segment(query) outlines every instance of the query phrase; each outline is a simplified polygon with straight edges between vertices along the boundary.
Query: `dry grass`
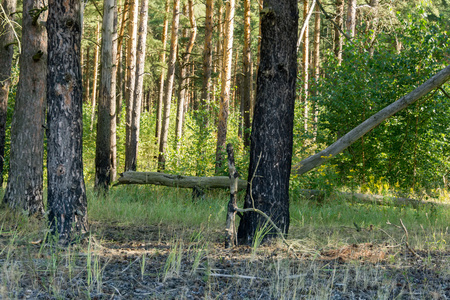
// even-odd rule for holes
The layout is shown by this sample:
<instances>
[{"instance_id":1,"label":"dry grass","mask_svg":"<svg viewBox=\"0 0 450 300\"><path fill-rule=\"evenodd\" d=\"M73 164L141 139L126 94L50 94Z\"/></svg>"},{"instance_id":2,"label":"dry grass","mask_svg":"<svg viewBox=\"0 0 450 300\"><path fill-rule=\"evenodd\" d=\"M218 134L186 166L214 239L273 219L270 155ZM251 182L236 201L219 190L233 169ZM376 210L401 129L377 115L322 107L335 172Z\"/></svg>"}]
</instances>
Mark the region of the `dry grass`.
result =
<instances>
[{"instance_id":1,"label":"dry grass","mask_svg":"<svg viewBox=\"0 0 450 300\"><path fill-rule=\"evenodd\" d=\"M109 199L90 199L91 206L96 200L106 206L106 201L114 201L104 215L91 214L91 236L68 248L61 248L55 243L42 244L46 231L45 222L26 217L1 207L0 223L0 299L262 299L450 299L450 252L447 243L449 235L441 218L448 215L443 211L435 212L432 218L429 210L417 211L395 210L386 212L392 223L398 226L400 217L404 219L409 232L409 244L421 258L416 257L407 249L405 231L367 214L364 222L359 218L347 220L351 213L364 213L366 208L347 204L349 211L340 222L328 223L325 218L338 218L330 213L334 209L345 215L344 203L292 204L292 210L301 210L303 217L294 213L289 242L294 252L290 251L280 242L257 246L241 246L230 249L223 248L225 214L220 209L221 203L227 201L206 199L204 203L190 203L183 194L170 197L163 192L155 191L153 202L146 202L149 197L139 190L134 192L141 200L122 199L119 194ZM140 209L159 203L165 208L163 200L172 205L179 205L192 214L197 211L207 217L200 223L196 223L199 215L176 223L177 215L165 222L160 219L145 219L141 216L134 221L126 217L134 205ZM123 210L127 214L120 214L120 200ZM378 209L374 206L366 209L374 211ZM113 212L121 216L114 219ZM164 216L163 211L154 214ZM175 207L174 212L183 211Z\"/></svg>"}]
</instances>

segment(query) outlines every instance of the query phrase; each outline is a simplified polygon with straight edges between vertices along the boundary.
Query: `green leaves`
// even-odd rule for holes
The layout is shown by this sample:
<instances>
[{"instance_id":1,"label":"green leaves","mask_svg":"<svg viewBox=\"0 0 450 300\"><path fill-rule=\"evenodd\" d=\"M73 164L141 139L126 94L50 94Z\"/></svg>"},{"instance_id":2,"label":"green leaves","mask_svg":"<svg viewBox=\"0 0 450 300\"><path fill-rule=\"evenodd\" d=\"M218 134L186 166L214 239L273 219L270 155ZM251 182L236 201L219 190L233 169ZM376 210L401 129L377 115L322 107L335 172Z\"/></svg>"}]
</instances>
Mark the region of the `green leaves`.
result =
<instances>
[{"instance_id":1,"label":"green leaves","mask_svg":"<svg viewBox=\"0 0 450 300\"><path fill-rule=\"evenodd\" d=\"M330 144L369 117L394 101L400 98L430 78L436 71L448 64L449 51L450 47L447 32L442 30L440 22L432 22L422 17L423 13L419 10L411 13L408 17L400 21L402 28L396 32L398 41L402 45L402 49L398 54L391 35L383 34L378 35L373 57L364 48L371 36L355 38L354 43L344 46L342 65L338 64L332 53L326 58L322 71L327 75L318 84L319 95L311 100L319 104L318 144ZM385 177L393 186L398 182L401 188L420 187L435 188L443 185L442 177L449 172L448 158L450 154L450 147L447 139L450 126L450 100L443 91L438 91L420 100L414 105L392 117L353 145L342 155L335 158L333 163L341 175L343 184L350 170L356 170L357 176L362 185L369 176L377 178ZM450 91L447 83L443 88Z\"/></svg>"}]
</instances>

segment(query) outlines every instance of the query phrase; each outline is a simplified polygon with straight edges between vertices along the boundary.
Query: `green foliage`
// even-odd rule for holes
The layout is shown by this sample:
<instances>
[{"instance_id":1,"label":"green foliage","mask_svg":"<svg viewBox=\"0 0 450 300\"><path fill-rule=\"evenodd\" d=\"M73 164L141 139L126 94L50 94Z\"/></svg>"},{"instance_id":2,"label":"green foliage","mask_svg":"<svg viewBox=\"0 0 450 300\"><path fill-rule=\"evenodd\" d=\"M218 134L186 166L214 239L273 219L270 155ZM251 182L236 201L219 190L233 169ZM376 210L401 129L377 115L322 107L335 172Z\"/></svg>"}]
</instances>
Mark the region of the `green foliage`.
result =
<instances>
[{"instance_id":1,"label":"green foliage","mask_svg":"<svg viewBox=\"0 0 450 300\"><path fill-rule=\"evenodd\" d=\"M442 22L432 22L422 17L424 11L419 8L404 19L400 18L401 26L396 30L395 35L402 45L402 50L398 53L393 45L394 41L391 36L380 33L373 57L364 47L370 36L355 39L353 43L344 46L342 64L338 64L333 54L330 52L323 67L325 78L315 85L319 92L317 96L310 100L319 104L319 120L317 141L319 145L329 145L372 115L413 90L447 65L450 46L447 32L441 28ZM341 184L347 184L349 175L354 176L363 187L373 178L385 178L390 185L399 187L405 190L418 187L429 189L435 189L444 187L443 177L448 176L450 168L449 160L450 148L448 141L450 106L450 100L442 90L436 90L401 112L399 112L358 141L337 157L332 162L340 176ZM312 182L320 181L320 175L316 175ZM449 91L449 85L445 84L441 89ZM298 135L306 135L297 129Z\"/></svg>"}]
</instances>

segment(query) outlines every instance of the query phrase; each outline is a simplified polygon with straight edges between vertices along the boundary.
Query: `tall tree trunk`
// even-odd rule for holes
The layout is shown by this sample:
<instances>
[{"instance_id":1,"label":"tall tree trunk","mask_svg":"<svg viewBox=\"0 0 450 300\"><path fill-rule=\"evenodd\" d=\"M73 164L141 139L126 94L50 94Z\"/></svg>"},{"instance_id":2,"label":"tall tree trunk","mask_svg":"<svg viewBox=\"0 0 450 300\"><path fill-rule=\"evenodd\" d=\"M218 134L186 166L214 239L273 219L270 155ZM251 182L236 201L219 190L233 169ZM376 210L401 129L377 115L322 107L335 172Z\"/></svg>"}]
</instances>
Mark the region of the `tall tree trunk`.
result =
<instances>
[{"instance_id":1,"label":"tall tree trunk","mask_svg":"<svg viewBox=\"0 0 450 300\"><path fill-rule=\"evenodd\" d=\"M227 129L227 123L229 111L229 106L231 82L231 74L232 64L234 23L235 7L235 0L229 0L226 4L226 10L224 34L222 69L221 94L220 100L217 138L216 151L216 173L219 173L225 160L226 143Z\"/></svg>"},{"instance_id":2,"label":"tall tree trunk","mask_svg":"<svg viewBox=\"0 0 450 300\"><path fill-rule=\"evenodd\" d=\"M348 0L347 18L346 23L347 34L351 37L353 38L355 36L356 22L356 0Z\"/></svg>"},{"instance_id":3,"label":"tall tree trunk","mask_svg":"<svg viewBox=\"0 0 450 300\"><path fill-rule=\"evenodd\" d=\"M96 33L96 42L94 50L93 73L93 80L92 97L92 101L91 102L92 106L91 117L90 130L92 133L95 119L96 104L97 105L96 101L97 97L98 71L99 51L100 37L100 24L101 23L97 22Z\"/></svg>"},{"instance_id":4,"label":"tall tree trunk","mask_svg":"<svg viewBox=\"0 0 450 300\"><path fill-rule=\"evenodd\" d=\"M314 92L314 96L318 96L318 91L317 87L320 76L320 31L321 13L319 5L316 5L315 15L314 32L314 39L313 44L314 42L313 53L313 63L314 85L315 85ZM313 102L313 138L314 142L316 141L317 133L318 113L318 109L317 102ZM314 98L317 99L317 97Z\"/></svg>"},{"instance_id":5,"label":"tall tree trunk","mask_svg":"<svg viewBox=\"0 0 450 300\"><path fill-rule=\"evenodd\" d=\"M129 9L129 4L128 0L124 0L124 4L122 12L122 19L120 29L118 33L117 41L116 64L117 64L116 71L116 77L117 81L116 86L117 91L116 96L116 124L120 123L120 117L122 109L124 93L122 88L124 79L123 81L122 71L124 67L122 63L123 44L125 28L126 23ZM114 143L117 144L117 142Z\"/></svg>"},{"instance_id":6,"label":"tall tree trunk","mask_svg":"<svg viewBox=\"0 0 450 300\"><path fill-rule=\"evenodd\" d=\"M130 157L126 158L131 162L128 170L136 171L139 138L140 126L140 121L143 92L143 87L146 47L148 12L148 0L141 0L141 4L139 10L139 17L138 36L136 64L136 76L133 100L133 104L130 142L127 153Z\"/></svg>"},{"instance_id":7,"label":"tall tree trunk","mask_svg":"<svg viewBox=\"0 0 450 300\"><path fill-rule=\"evenodd\" d=\"M302 79L303 83L302 96L302 101L304 105L303 118L304 116L304 130L306 133L308 129L309 109L308 97L309 87L309 26L308 24L309 20L307 19L309 8L308 0L304 0L303 13L303 19L305 23L305 30L303 38L302 69Z\"/></svg>"},{"instance_id":8,"label":"tall tree trunk","mask_svg":"<svg viewBox=\"0 0 450 300\"><path fill-rule=\"evenodd\" d=\"M129 170L133 170L133 158L131 152L131 139L133 106L134 102L133 100L136 78L136 62L137 40L137 32L138 12L139 4L138 0L130 0L130 4L128 33L129 37L127 51L127 74L125 95L126 105L126 132L125 155L125 171Z\"/></svg>"},{"instance_id":9,"label":"tall tree trunk","mask_svg":"<svg viewBox=\"0 0 450 300\"><path fill-rule=\"evenodd\" d=\"M260 59L261 45L261 14L263 7L263 1L258 1L259 15L259 25L258 42L257 55L256 70L256 74L260 73L259 72ZM251 118L253 116L255 101L256 101L256 97L253 97L251 107L250 114Z\"/></svg>"},{"instance_id":10,"label":"tall tree trunk","mask_svg":"<svg viewBox=\"0 0 450 300\"><path fill-rule=\"evenodd\" d=\"M164 87L165 65L166 49L168 29L168 19L170 6L169 4L169 0L166 0L165 7L165 13L163 25L162 42L162 48L160 56L161 70L160 78L159 83L159 90L158 99L156 107L156 123L155 138L156 144L159 150L159 143L161 136L162 114L164 103Z\"/></svg>"},{"instance_id":11,"label":"tall tree trunk","mask_svg":"<svg viewBox=\"0 0 450 300\"><path fill-rule=\"evenodd\" d=\"M5 145L6 131L7 109L9 89L11 84L11 71L13 55L14 51L13 47L14 37L14 30L12 27L15 18L13 13L16 11L16 0L3 0L1 4L4 10L5 15L2 16L2 22L0 22L0 189L3 185L4 165L4 159Z\"/></svg>"},{"instance_id":12,"label":"tall tree trunk","mask_svg":"<svg viewBox=\"0 0 450 300\"><path fill-rule=\"evenodd\" d=\"M340 32L338 28L335 27L334 32L334 52L340 65L341 61L342 63L342 37ZM336 16L335 21L338 27L342 29L343 21L344 5L344 1L342 0L336 0L335 4L336 8Z\"/></svg>"},{"instance_id":13,"label":"tall tree trunk","mask_svg":"<svg viewBox=\"0 0 450 300\"><path fill-rule=\"evenodd\" d=\"M46 93L47 53L47 35L45 27L41 24L46 21L47 14L44 10L37 12L46 5L40 1L28 0L23 2L22 51L20 58L20 76L11 128L10 164L7 188L5 193L4 200L11 207L24 210L31 214L44 214L43 199L43 189L44 117ZM39 16L35 21L33 16Z\"/></svg>"},{"instance_id":14,"label":"tall tree trunk","mask_svg":"<svg viewBox=\"0 0 450 300\"><path fill-rule=\"evenodd\" d=\"M104 0L103 7L102 37L101 56L101 73L100 88L98 108L98 117L96 143L95 172L95 190L106 192L113 178L113 174L116 170L115 154L116 126L116 87L117 31L117 0Z\"/></svg>"},{"instance_id":15,"label":"tall tree trunk","mask_svg":"<svg viewBox=\"0 0 450 300\"><path fill-rule=\"evenodd\" d=\"M217 12L217 25L218 37L217 42L215 47L216 49L215 53L216 53L214 60L213 67L213 72L218 74L212 82L213 86L212 85L211 103L216 103L216 95L218 91L219 87L218 86L222 79L223 46L223 31L224 27L223 12L223 0L218 0L217 3L218 7ZM212 120L212 123L217 124L217 115L213 109L210 107L210 114L209 119Z\"/></svg>"},{"instance_id":16,"label":"tall tree trunk","mask_svg":"<svg viewBox=\"0 0 450 300\"><path fill-rule=\"evenodd\" d=\"M243 94L241 95L243 104L243 126L244 146L249 148L250 144L250 131L251 127L250 120L251 98L253 85L253 77L251 65L252 65L251 48L251 0L244 0L244 38L243 61Z\"/></svg>"},{"instance_id":17,"label":"tall tree trunk","mask_svg":"<svg viewBox=\"0 0 450 300\"><path fill-rule=\"evenodd\" d=\"M170 119L170 113L173 89L175 74L175 68L177 57L178 31L179 24L179 20L180 0L174 0L173 5L173 16L171 32L171 38L170 53L168 65L168 69L165 92L164 97L164 109L159 147L158 166L158 171L164 170L165 166L165 155L167 144L168 134Z\"/></svg>"},{"instance_id":18,"label":"tall tree trunk","mask_svg":"<svg viewBox=\"0 0 450 300\"><path fill-rule=\"evenodd\" d=\"M240 101L236 101L238 92L237 87L237 81L238 63L239 53L236 51L234 54L234 59L233 72L231 86L230 98L229 103L231 103L231 109L232 113L237 111L239 106L238 105Z\"/></svg>"},{"instance_id":19,"label":"tall tree trunk","mask_svg":"<svg viewBox=\"0 0 450 300\"><path fill-rule=\"evenodd\" d=\"M217 15L218 20L217 24L218 28L217 27L218 33L218 38L216 48L218 49L216 50L217 58L216 63L217 71L220 72L220 79L222 75L221 70L222 72L223 65L222 67L223 60L223 35L225 25L224 24L225 22L223 18L223 4L222 0L218 0L218 17Z\"/></svg>"},{"instance_id":20,"label":"tall tree trunk","mask_svg":"<svg viewBox=\"0 0 450 300\"><path fill-rule=\"evenodd\" d=\"M47 122L48 129L47 133L48 147L47 163L48 173L48 202L50 229L54 235L59 235L59 242L65 245L75 238L75 234L84 234L87 230L87 206L86 193L83 175L82 146L82 101L81 70L79 53L81 44L80 2L76 0L59 1L49 0L49 14L47 22L48 38L48 65L47 88L48 111Z\"/></svg>"},{"instance_id":21,"label":"tall tree trunk","mask_svg":"<svg viewBox=\"0 0 450 300\"><path fill-rule=\"evenodd\" d=\"M88 45L86 48L85 64L84 77L85 82L84 83L84 92L85 96L84 101L89 103L90 99L90 55L90 48Z\"/></svg>"},{"instance_id":22,"label":"tall tree trunk","mask_svg":"<svg viewBox=\"0 0 450 300\"><path fill-rule=\"evenodd\" d=\"M188 85L188 78L189 62L191 53L193 48L197 33L197 29L195 17L194 13L194 9L193 0L188 0L188 7L189 17L191 29L189 40L186 46L185 53L182 54L181 61L181 71L179 93L177 110L176 127L176 148L178 153L181 143L181 138L183 130L183 123L185 111L185 103L186 93Z\"/></svg>"},{"instance_id":23,"label":"tall tree trunk","mask_svg":"<svg viewBox=\"0 0 450 300\"><path fill-rule=\"evenodd\" d=\"M269 215L274 223L287 235L289 227L289 181L292 155L295 91L297 72L297 51L296 47L298 31L298 11L297 0L264 0L264 12L261 16L261 28L262 32L261 49L261 57L258 75L255 110L252 128L248 185L245 199L244 208L256 208ZM240 222L238 232L238 239L241 244L251 244L256 232L263 227L266 220L254 212L245 212ZM272 228L271 233L277 232Z\"/></svg>"},{"instance_id":24,"label":"tall tree trunk","mask_svg":"<svg viewBox=\"0 0 450 300\"><path fill-rule=\"evenodd\" d=\"M203 55L203 73L202 92L200 101L201 105L201 109L207 110L211 102L212 85L211 81L212 67L212 45L213 23L214 4L214 0L206 0L205 32L204 48ZM203 129L207 127L208 123L208 118L203 114L203 120L200 121L200 125Z\"/></svg>"}]
</instances>

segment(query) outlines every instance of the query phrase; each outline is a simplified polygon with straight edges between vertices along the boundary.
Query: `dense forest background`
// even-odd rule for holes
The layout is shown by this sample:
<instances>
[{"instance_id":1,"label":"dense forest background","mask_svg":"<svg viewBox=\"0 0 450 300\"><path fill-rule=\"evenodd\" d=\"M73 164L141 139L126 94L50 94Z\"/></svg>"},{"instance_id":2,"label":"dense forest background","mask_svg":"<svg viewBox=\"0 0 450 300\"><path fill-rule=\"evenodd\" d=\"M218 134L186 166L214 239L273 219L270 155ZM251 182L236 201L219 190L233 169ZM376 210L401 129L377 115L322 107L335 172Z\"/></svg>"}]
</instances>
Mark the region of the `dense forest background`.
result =
<instances>
[{"instance_id":1,"label":"dense forest background","mask_svg":"<svg viewBox=\"0 0 450 300\"><path fill-rule=\"evenodd\" d=\"M2 204L0 208L0 299L224 299L399 299L450 299L449 201L450 197L450 46L450 0L393 1L389 0L93 0L2 0L0 15L0 158Z\"/></svg>"},{"instance_id":2,"label":"dense forest background","mask_svg":"<svg viewBox=\"0 0 450 300\"><path fill-rule=\"evenodd\" d=\"M415 88L448 63L450 59L448 38L450 5L447 1L325 1L318 3L314 1L299 1L300 27L307 23L298 52L299 67L295 113L293 165L317 151L325 148L362 121ZM172 95L168 96L171 103L167 147L165 151L165 172L188 175L201 175L226 174L226 165L217 166L217 142L218 126L225 113L228 114L226 140L234 145L238 169L244 179L248 170L248 134L251 129L246 117L251 118L258 66L259 22L260 9L258 1L251 1L247 8L242 0L236 2L232 46L232 60L224 67L222 49L226 32L225 23L225 1L215 1L213 8L211 78L210 96L207 102L202 99L204 68L205 37L207 33L205 2L181 1L177 48L170 47L171 29L173 25L172 2L160 0L149 1L146 44L145 67L142 73L143 85L137 164L138 171L153 171L158 169L159 140L157 124L161 122L162 96L168 91L160 85L166 81L168 66L162 55L169 57L171 51L175 51L174 85ZM291 189L302 188L354 189L373 192L390 189L407 194L426 193L431 196L448 186L450 173L450 145L448 140L450 108L448 92L445 86L388 120L315 172L300 176L292 175ZM95 151L97 111L101 64L101 28L103 5L102 1L89 1L85 3L82 41L84 174L86 181L93 183L95 175ZM117 171L121 172L125 169L127 102L127 76L130 30L133 20L130 16L130 1L118 1L117 27L118 31L117 80ZM9 96L4 178L8 177L10 125L18 79L18 47L16 47L13 66L13 82ZM223 72L224 68L231 68L229 107L221 107ZM249 41L251 70L245 70L245 43ZM246 11L250 13L249 39L245 35ZM184 111L180 114L179 101L182 92ZM248 90L251 102L246 106L244 96ZM18 17L16 26L19 40L21 19ZM187 48L195 28L193 46ZM251 76L249 87L245 81L246 76ZM186 59L187 49L191 57ZM312 2L316 6L310 11Z\"/></svg>"}]
</instances>

